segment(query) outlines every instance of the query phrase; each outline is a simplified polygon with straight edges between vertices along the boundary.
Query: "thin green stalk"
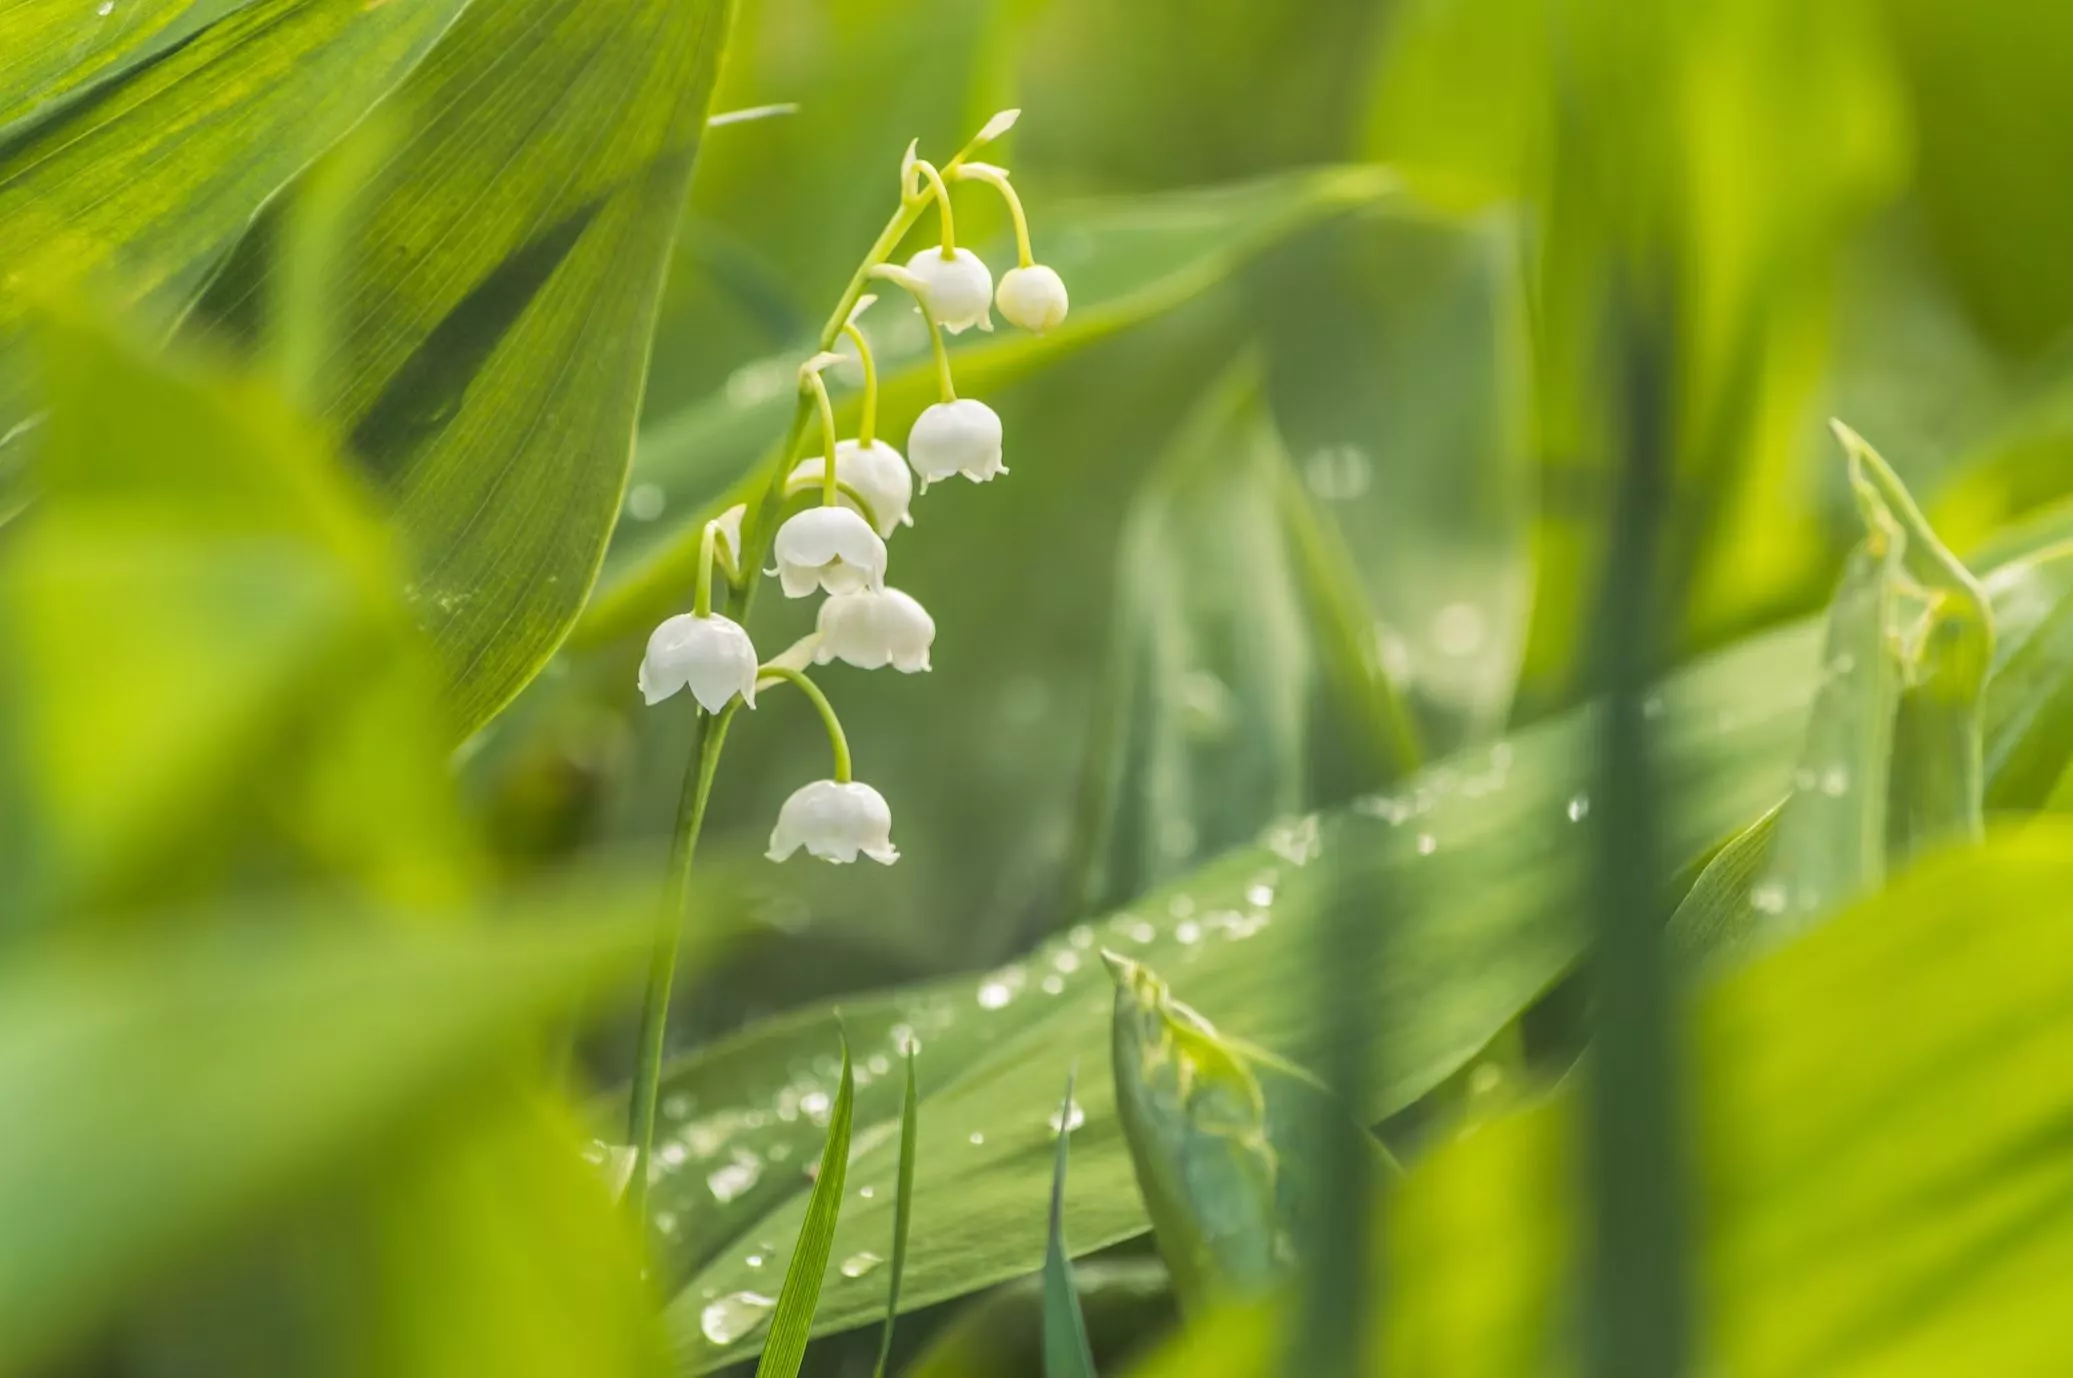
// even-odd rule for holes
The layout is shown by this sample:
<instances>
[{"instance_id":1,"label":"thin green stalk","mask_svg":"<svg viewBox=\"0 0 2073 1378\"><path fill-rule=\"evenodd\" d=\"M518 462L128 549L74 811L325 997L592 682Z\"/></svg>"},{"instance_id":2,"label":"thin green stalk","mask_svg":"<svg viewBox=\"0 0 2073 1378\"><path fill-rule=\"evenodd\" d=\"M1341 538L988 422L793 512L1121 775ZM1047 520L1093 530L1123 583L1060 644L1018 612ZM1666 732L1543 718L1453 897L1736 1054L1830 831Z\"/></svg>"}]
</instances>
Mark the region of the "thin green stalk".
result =
<instances>
[{"instance_id":1,"label":"thin green stalk","mask_svg":"<svg viewBox=\"0 0 2073 1378\"><path fill-rule=\"evenodd\" d=\"M679 809L679 825L673 839L665 916L659 925L648 973L636 1058L628 1135L635 1156L625 1201L631 1218L644 1229L647 1213L648 1181L666 1040L668 1009L679 956L694 853L728 728L741 702L737 698L716 717L700 712L695 726L694 769L687 774Z\"/></svg>"},{"instance_id":2,"label":"thin green stalk","mask_svg":"<svg viewBox=\"0 0 2073 1378\"><path fill-rule=\"evenodd\" d=\"M957 173L960 180L979 181L991 186L1000 194L1010 211L1017 242L1018 266L1026 268L1032 266L1034 262L1026 214L1018 195L1013 189L1005 172L989 165L974 165L960 168Z\"/></svg>"},{"instance_id":3,"label":"thin green stalk","mask_svg":"<svg viewBox=\"0 0 2073 1378\"><path fill-rule=\"evenodd\" d=\"M806 381L815 401L820 421L825 459L821 481L822 504L826 506L835 507L838 501L837 455L838 433L830 397L824 381L817 370L806 374Z\"/></svg>"},{"instance_id":4,"label":"thin green stalk","mask_svg":"<svg viewBox=\"0 0 2073 1378\"><path fill-rule=\"evenodd\" d=\"M863 394L860 406L857 441L860 449L868 450L874 442L877 414L878 392L878 378L873 353L864 334L853 320L844 324L843 331L857 348L863 371Z\"/></svg>"},{"instance_id":5,"label":"thin green stalk","mask_svg":"<svg viewBox=\"0 0 2073 1378\"><path fill-rule=\"evenodd\" d=\"M851 755L844 731L831 703L806 674L786 666L771 664L759 667L758 677L772 677L792 682L804 693L819 713L829 738L833 757L833 779L838 783L849 783L852 778Z\"/></svg>"},{"instance_id":6,"label":"thin green stalk","mask_svg":"<svg viewBox=\"0 0 2073 1378\"><path fill-rule=\"evenodd\" d=\"M694 615L703 618L711 616L712 592L712 576L717 538L716 526L711 522L706 522L701 534L701 544L694 596Z\"/></svg>"}]
</instances>

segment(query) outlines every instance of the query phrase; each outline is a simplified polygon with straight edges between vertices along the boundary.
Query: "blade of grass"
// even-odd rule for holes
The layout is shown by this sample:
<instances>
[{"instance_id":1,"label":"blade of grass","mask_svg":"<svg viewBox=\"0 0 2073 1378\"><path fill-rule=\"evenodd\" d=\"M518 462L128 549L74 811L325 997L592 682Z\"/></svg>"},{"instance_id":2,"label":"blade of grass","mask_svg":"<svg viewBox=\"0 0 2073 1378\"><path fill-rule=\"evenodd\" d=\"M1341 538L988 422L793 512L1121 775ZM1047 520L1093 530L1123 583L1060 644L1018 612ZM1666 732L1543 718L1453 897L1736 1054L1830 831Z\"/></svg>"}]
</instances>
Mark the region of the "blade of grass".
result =
<instances>
[{"instance_id":1,"label":"blade of grass","mask_svg":"<svg viewBox=\"0 0 2073 1378\"><path fill-rule=\"evenodd\" d=\"M832 1246L833 1235L840 1212L850 1146L854 1093L854 1085L848 1041L845 1035L840 1085L830 1116L826 1143L794 1252L772 1318L769 1338L756 1369L756 1378L795 1378L800 1370Z\"/></svg>"},{"instance_id":2,"label":"blade of grass","mask_svg":"<svg viewBox=\"0 0 2073 1378\"><path fill-rule=\"evenodd\" d=\"M910 1038L904 1049L906 1070L901 1119L901 1146L897 1177L897 1192L886 1318L873 1378L884 1378L889 1361L908 1244L916 1153L918 1101L915 1073L916 1042Z\"/></svg>"},{"instance_id":3,"label":"blade of grass","mask_svg":"<svg viewBox=\"0 0 2073 1378\"><path fill-rule=\"evenodd\" d=\"M1061 1104L1049 1216L1049 1231L1044 1273L1043 1341L1045 1378L1097 1378L1063 1229L1063 1206L1074 1105L1075 1068L1069 1075L1065 1098Z\"/></svg>"}]
</instances>

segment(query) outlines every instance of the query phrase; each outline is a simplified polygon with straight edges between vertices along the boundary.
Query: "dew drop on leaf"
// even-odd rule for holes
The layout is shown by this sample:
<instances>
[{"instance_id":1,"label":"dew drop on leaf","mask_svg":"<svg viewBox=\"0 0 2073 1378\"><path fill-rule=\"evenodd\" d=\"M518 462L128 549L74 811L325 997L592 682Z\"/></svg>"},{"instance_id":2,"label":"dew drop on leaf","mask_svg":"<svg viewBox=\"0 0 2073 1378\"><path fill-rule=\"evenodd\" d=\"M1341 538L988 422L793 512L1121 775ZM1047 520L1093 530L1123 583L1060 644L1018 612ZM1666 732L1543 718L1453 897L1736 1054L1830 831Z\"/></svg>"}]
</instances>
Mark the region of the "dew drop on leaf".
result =
<instances>
[{"instance_id":1,"label":"dew drop on leaf","mask_svg":"<svg viewBox=\"0 0 2073 1378\"><path fill-rule=\"evenodd\" d=\"M868 1251L862 1251L843 1260L839 1266L839 1272L846 1278L861 1278L873 1271L883 1263L882 1257Z\"/></svg>"},{"instance_id":2,"label":"dew drop on leaf","mask_svg":"<svg viewBox=\"0 0 2073 1378\"><path fill-rule=\"evenodd\" d=\"M1069 1133L1083 1126L1085 1122L1085 1112L1077 1101L1072 1100L1063 1111L1052 1113L1047 1122L1054 1134Z\"/></svg>"},{"instance_id":3,"label":"dew drop on leaf","mask_svg":"<svg viewBox=\"0 0 2073 1378\"><path fill-rule=\"evenodd\" d=\"M746 1149L735 1149L728 1162L707 1175L707 1187L717 1202L724 1205L734 1200L755 1186L761 1175L762 1161L758 1155Z\"/></svg>"},{"instance_id":4,"label":"dew drop on leaf","mask_svg":"<svg viewBox=\"0 0 2073 1378\"><path fill-rule=\"evenodd\" d=\"M1571 822L1579 822L1589 814L1590 802L1588 796L1583 794L1578 794L1570 799L1566 807L1567 816Z\"/></svg>"},{"instance_id":5,"label":"dew drop on leaf","mask_svg":"<svg viewBox=\"0 0 2073 1378\"><path fill-rule=\"evenodd\" d=\"M703 1308L700 1319L700 1331L709 1343L722 1346L731 1344L752 1333L767 1320L775 1303L773 1298L752 1292L740 1291L716 1299Z\"/></svg>"}]
</instances>

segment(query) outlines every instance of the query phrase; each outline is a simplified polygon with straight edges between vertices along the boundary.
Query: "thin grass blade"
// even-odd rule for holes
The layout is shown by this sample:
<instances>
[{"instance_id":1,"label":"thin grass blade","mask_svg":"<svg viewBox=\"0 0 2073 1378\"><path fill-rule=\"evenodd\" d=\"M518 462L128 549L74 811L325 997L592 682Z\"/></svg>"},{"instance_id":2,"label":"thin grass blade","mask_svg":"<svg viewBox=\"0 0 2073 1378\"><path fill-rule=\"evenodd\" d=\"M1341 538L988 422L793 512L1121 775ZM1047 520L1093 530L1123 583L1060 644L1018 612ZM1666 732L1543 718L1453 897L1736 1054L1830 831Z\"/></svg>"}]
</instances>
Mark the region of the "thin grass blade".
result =
<instances>
[{"instance_id":1,"label":"thin grass blade","mask_svg":"<svg viewBox=\"0 0 2073 1378\"><path fill-rule=\"evenodd\" d=\"M907 1252L916 1156L918 1117L918 1099L915 1072L916 1043L910 1038L903 1049L906 1069L901 1122L901 1146L897 1177L895 1215L886 1316L874 1378L884 1378L888 1366Z\"/></svg>"},{"instance_id":2,"label":"thin grass blade","mask_svg":"<svg viewBox=\"0 0 2073 1378\"><path fill-rule=\"evenodd\" d=\"M1065 1098L1061 1104L1049 1217L1048 1243L1044 1271L1044 1372L1047 1378L1097 1378L1063 1229L1063 1205L1074 1104L1075 1071L1069 1075Z\"/></svg>"},{"instance_id":3,"label":"thin grass blade","mask_svg":"<svg viewBox=\"0 0 2073 1378\"><path fill-rule=\"evenodd\" d=\"M849 1047L845 1036L840 1086L829 1119L827 1139L797 1242L772 1319L769 1338L756 1369L756 1378L795 1378L801 1368L841 1206L849 1154L854 1100L854 1086Z\"/></svg>"}]
</instances>

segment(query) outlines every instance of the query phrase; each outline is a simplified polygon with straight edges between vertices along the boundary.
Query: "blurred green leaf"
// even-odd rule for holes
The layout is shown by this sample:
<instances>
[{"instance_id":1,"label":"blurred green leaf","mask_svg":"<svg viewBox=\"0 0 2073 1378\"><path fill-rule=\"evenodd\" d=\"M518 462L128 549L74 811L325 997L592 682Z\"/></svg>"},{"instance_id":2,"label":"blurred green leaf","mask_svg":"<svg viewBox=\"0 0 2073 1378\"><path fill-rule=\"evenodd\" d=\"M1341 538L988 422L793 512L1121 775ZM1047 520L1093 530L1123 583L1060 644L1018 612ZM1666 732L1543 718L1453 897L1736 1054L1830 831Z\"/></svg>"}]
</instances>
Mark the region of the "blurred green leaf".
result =
<instances>
[{"instance_id":1,"label":"blurred green leaf","mask_svg":"<svg viewBox=\"0 0 2073 1378\"><path fill-rule=\"evenodd\" d=\"M281 882L299 869L356 882L389 899L432 903L455 899L470 877L468 837L453 807L426 660L394 597L399 562L366 497L279 399L255 385L155 359L74 314L51 315L40 352L50 416L40 436L38 481L48 498L0 552L0 790L17 808L0 837L0 905L10 920L145 900L161 905L244 877Z\"/></svg>"},{"instance_id":2,"label":"blurred green leaf","mask_svg":"<svg viewBox=\"0 0 2073 1378\"><path fill-rule=\"evenodd\" d=\"M865 1060L911 1030L926 1043L920 1152L933 1168L913 1199L915 1245L903 1298L923 1306L1038 1266L1044 1242L1023 1208L1048 1171L1045 1079L1074 1054L1093 1067L1107 1046L1110 1002L1089 989L1093 947L1104 942L1165 973L1186 1003L1241 1025L1269 1050L1307 1046L1331 1014L1307 994L1316 931L1334 898L1411 885L1433 900L1391 918L1382 1023L1372 1031L1379 1081L1365 1115L1376 1121L1409 1105L1465 1065L1572 965L1586 859L1567 838L1588 807L1588 722L1573 714L1433 767L1393 793L1364 798L1339 816L1298 818L1096 926L1077 927L1002 970L844 1003L844 1020ZM754 1286L744 1244L768 1265L771 1243L794 1232L802 1203L794 1169L833 1070L813 1067L807 1050L829 1031L827 1016L806 1011L767 1022L678 1064L664 1080L668 1138L679 1145L655 1194L695 1241L734 1240L717 1254L694 1242L677 1265L696 1267L669 1311L686 1368L711 1368L744 1352L695 1338L700 1296ZM1664 798L1680 801L1664 821L1665 860L1687 861L1774 803L1786 788L1820 676L1818 627L1802 624L1744 643L1675 677L1644 708L1659 733ZM1082 1084L1076 1191L1068 1218L1077 1249L1098 1249L1144 1229L1107 1077L1091 1076ZM874 1184L891 1176L893 1148L874 1134L898 1109L891 1079L859 1084L860 1148L853 1176ZM884 1305L877 1288L830 1276L817 1327L828 1332L872 1321ZM867 1249L889 1229L890 1200L857 1200L838 1231L838 1251ZM1993 586L2011 624L2043 617L2053 603L2034 598L2036 571ZM2025 720L2030 708L1990 687L1987 741Z\"/></svg>"},{"instance_id":3,"label":"blurred green leaf","mask_svg":"<svg viewBox=\"0 0 2073 1378\"><path fill-rule=\"evenodd\" d=\"M1272 819L1307 808L1338 804L1417 763L1403 707L1366 651L1366 615L1342 608L1318 616L1331 588L1358 605L1358 584L1343 577L1342 557L1296 484L1261 402L1257 363L1243 360L1212 383L1134 500L1124 528L1114 595L1111 664L1089 750L1090 799L1081 824L1080 903L1089 912L1110 909L1251 837Z\"/></svg>"},{"instance_id":4,"label":"blurred green leaf","mask_svg":"<svg viewBox=\"0 0 2073 1378\"><path fill-rule=\"evenodd\" d=\"M1080 1112L1074 1096L1075 1075L1069 1075L1066 1093L1054 1122L1056 1145L1049 1205L1047 1242L1043 1266L1043 1342L1045 1378L1095 1378L1096 1372L1064 1231L1064 1211L1070 1141Z\"/></svg>"},{"instance_id":5,"label":"blurred green leaf","mask_svg":"<svg viewBox=\"0 0 2073 1378\"><path fill-rule=\"evenodd\" d=\"M364 0L251 0L148 63L39 119L0 132L0 260L10 268L0 287L0 350L16 344L28 319L27 286L77 283L108 300L169 320L184 308L261 205L407 74L462 8L463 0L370 5ZM31 410L19 379L0 376L0 445L19 450L13 431ZM0 449L0 512L20 496L18 476Z\"/></svg>"},{"instance_id":6,"label":"blurred green leaf","mask_svg":"<svg viewBox=\"0 0 2073 1378\"><path fill-rule=\"evenodd\" d=\"M1045 259L1071 283L1073 310L1061 326L1040 336L1015 333L962 337L951 351L961 392L977 396L1167 311L1212 288L1263 247L1326 216L1366 207L1389 212L1396 207L1396 180L1384 169L1353 166L1290 174L1244 184L1109 201L1049 214ZM763 480L750 473L781 441L792 402L797 350L742 366L719 394L643 425L632 478L648 517L621 525L612 545L600 587L577 632L585 644L642 630L677 607L690 586L702 524L726 506L759 493ZM881 429L896 440L935 394L935 380L919 318L888 302L864 320L881 363ZM858 397L839 397L838 415L849 425Z\"/></svg>"},{"instance_id":7,"label":"blurred green leaf","mask_svg":"<svg viewBox=\"0 0 2073 1378\"><path fill-rule=\"evenodd\" d=\"M0 973L0 1117L10 1126L0 1183L0 1372L26 1372L158 1275L391 1136L509 1058L519 1038L586 990L633 967L647 947L647 920L570 923L568 906L546 914L513 913L492 929L401 932L360 915L266 913L232 930L194 938L134 933L119 946L72 947L18 960ZM613 912L590 894L585 913Z\"/></svg>"},{"instance_id":8,"label":"blurred green leaf","mask_svg":"<svg viewBox=\"0 0 2073 1378\"><path fill-rule=\"evenodd\" d=\"M1334 1208L1314 1174L1323 1156L1313 1140L1327 1126L1359 1141L1358 1155L1380 1169L1388 1157L1321 1085L1299 1069L1222 1034L1193 1010L1171 998L1165 983L1148 969L1113 952L1103 952L1117 984L1111 1056L1118 1114L1130 1152L1136 1182L1182 1306L1194 1313L1217 1300L1265 1291L1292 1261L1292 1247Z\"/></svg>"},{"instance_id":9,"label":"blurred green leaf","mask_svg":"<svg viewBox=\"0 0 2073 1378\"><path fill-rule=\"evenodd\" d=\"M254 0L132 0L120 17L67 0L19 0L0 15L0 128L26 115L42 104L92 83L105 80L170 47Z\"/></svg>"},{"instance_id":10,"label":"blurred green leaf","mask_svg":"<svg viewBox=\"0 0 2073 1378\"><path fill-rule=\"evenodd\" d=\"M961 1306L911 1365L901 1371L901 1378L1042 1378L1044 1278L1041 1272L1013 1280ZM1096 1356L1128 1348L1148 1334L1163 1330L1172 1317L1170 1283L1163 1265L1155 1258L1083 1258L1073 1268L1073 1280Z\"/></svg>"},{"instance_id":11,"label":"blurred green leaf","mask_svg":"<svg viewBox=\"0 0 2073 1378\"><path fill-rule=\"evenodd\" d=\"M855 1090L850 1055L845 1041L841 1074L829 1121L827 1138L787 1271L756 1370L756 1378L796 1378L803 1360L843 1201L850 1145Z\"/></svg>"},{"instance_id":12,"label":"blurred green leaf","mask_svg":"<svg viewBox=\"0 0 2073 1378\"><path fill-rule=\"evenodd\" d=\"M395 502L398 523L417 563L410 597L445 666L453 735L468 736L538 672L583 606L620 504L662 283L731 12L730 0L487 0L474 4L386 106L394 117L359 137L395 140L366 196L334 296L341 309L322 408ZM278 211L249 236L201 305L197 320L254 333L273 269Z\"/></svg>"},{"instance_id":13,"label":"blurred green leaf","mask_svg":"<svg viewBox=\"0 0 2073 1378\"><path fill-rule=\"evenodd\" d=\"M2060 1148L2073 1102L2073 1067L2063 1055L2073 1003L2073 941L2063 920L2063 895L2073 880L2073 830L2056 820L1926 861L1896 884L1700 993L1689 1024L1688 1084L1695 1088L1698 1209L1708 1224L1702 1275L1706 1360L1721 1371L1750 1375L2061 1371L2073 1359L2073 1334L2041 1318L2073 1266L2073 1168ZM1580 1147L1574 1093L1481 1128L1420 1162L1390 1199L1389 1372L1496 1374L1558 1370L1574 1332L1568 1267L1581 1243L1571 1184ZM1226 1313L1169 1346L1143 1375L1267 1373L1274 1324L1266 1310Z\"/></svg>"}]
</instances>

